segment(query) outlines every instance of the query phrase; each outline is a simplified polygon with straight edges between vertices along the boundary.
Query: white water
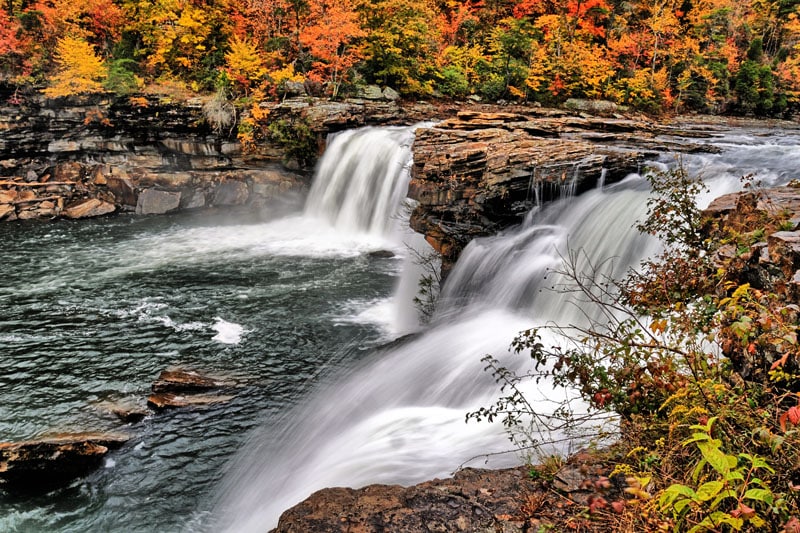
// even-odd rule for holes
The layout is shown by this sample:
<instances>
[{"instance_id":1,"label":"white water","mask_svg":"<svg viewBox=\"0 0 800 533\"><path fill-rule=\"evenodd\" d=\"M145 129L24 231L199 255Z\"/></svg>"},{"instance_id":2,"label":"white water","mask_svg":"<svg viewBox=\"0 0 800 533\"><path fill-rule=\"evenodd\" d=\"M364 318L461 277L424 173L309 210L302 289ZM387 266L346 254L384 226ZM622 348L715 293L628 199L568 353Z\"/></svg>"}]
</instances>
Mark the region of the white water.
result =
<instances>
[{"instance_id":1,"label":"white water","mask_svg":"<svg viewBox=\"0 0 800 533\"><path fill-rule=\"evenodd\" d=\"M489 352L511 366L522 364L526 358L509 354L508 344L519 331L551 320L564 324L581 322L589 310L547 288L557 282L550 273L571 250L583 250L581 264L607 262L607 273L619 275L658 249L655 242L638 234L633 225L643 214L648 193L645 181L633 175L626 182L553 204L520 227L491 238L479 239L468 245L446 285L434 324L414 339L374 355L369 364L343 373L279 422L251 435L220 487L215 529L234 532L262 532L276 525L280 513L318 489L330 486L361 486L372 483L408 484L450 474L462 464L500 466L519 462L515 454L485 457L509 448L507 437L499 426L486 423L465 423L465 413L490 404L497 394L497 386L483 370L482 356ZM712 190L700 202L739 188L738 176L755 171L768 185L787 181L800 163L800 142L746 137L717 139L727 149L724 154L686 157L685 162L691 172L702 171ZM372 174L370 178L314 193L306 211L323 213L347 227L385 228L373 222L374 213L391 211L384 202L375 208L364 191L384 190L383 177ZM374 152L372 139L353 140L338 159L359 173ZM567 392L530 386L528 396L546 414ZM345 183L345 177L334 172L318 176L318 182L332 176L330 183ZM375 129L374 134L382 140L395 133ZM337 165L327 157L322 169ZM549 434L541 438L557 440L563 435ZM396 186L391 170L386 180ZM569 452L569 445L561 444L560 451Z\"/></svg>"}]
</instances>

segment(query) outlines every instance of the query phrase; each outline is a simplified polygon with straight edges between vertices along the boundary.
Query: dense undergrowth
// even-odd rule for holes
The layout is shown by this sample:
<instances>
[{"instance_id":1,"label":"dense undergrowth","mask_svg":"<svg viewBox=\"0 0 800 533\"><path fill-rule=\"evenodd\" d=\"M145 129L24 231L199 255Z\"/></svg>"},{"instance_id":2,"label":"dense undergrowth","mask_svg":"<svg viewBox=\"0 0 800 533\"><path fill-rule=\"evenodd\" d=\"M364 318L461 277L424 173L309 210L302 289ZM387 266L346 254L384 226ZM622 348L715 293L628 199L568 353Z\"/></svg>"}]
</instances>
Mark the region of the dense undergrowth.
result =
<instances>
[{"instance_id":1,"label":"dense undergrowth","mask_svg":"<svg viewBox=\"0 0 800 533\"><path fill-rule=\"evenodd\" d=\"M492 357L485 359L505 393L497 403L467 416L502 420L514 442L529 451L542 445L540 429L581 429L588 421L612 415L618 418L619 436L616 444L595 452L614 467L608 476L624 487L611 501L597 500L581 513L585 523L599 525L599 530L630 531L800 531L800 380L797 337L800 308L787 280L792 274L772 265L759 272L751 266L765 236L794 225L788 221L790 214L772 206L749 176L735 216L724 222L703 218L693 199L705 187L679 167L674 171L649 174L654 193L648 204L648 215L638 228L661 238L665 251L619 282L605 275L601 264L579 269L578 252L565 258L560 289L584 308L594 306L599 312L587 314L587 325L551 325L522 332L513 342L514 351L531 356L533 369L524 375L508 370ZM544 379L576 391L590 407L588 412L575 413L565 404L554 416L544 417L522 392L526 381ZM556 332L562 341L547 344Z\"/></svg>"}]
</instances>

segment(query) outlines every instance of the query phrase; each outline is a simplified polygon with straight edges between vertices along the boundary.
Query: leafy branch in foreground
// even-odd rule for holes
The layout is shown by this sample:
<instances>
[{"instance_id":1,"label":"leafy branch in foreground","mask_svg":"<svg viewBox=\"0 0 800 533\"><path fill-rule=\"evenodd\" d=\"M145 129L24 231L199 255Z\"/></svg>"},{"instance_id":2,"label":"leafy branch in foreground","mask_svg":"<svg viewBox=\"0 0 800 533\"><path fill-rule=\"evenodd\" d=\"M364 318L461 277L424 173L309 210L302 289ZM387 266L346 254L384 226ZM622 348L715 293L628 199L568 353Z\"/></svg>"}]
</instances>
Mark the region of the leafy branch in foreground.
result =
<instances>
[{"instance_id":1,"label":"leafy branch in foreground","mask_svg":"<svg viewBox=\"0 0 800 533\"><path fill-rule=\"evenodd\" d=\"M543 446L542 429L570 433L595 417L616 416L619 421L619 442L612 447L616 462L614 473L627 481L629 499L613 518L611 529L625 531L661 529L679 531L800 531L800 376L798 370L798 295L787 289L786 274L758 262L761 238L785 227L790 214L770 207L764 192L750 189L739 197L737 213L716 224L704 219L694 200L704 187L682 168L648 175L655 197L648 202L648 217L638 228L662 238L666 250L620 281L613 278L605 263L592 264L581 251L569 251L556 275L562 280L553 288L572 300L585 316L581 325L550 324L521 332L511 345L516 353L527 353L533 369L521 374L503 367L492 356L485 359L503 394L493 405L469 414L468 419L500 419L516 445ZM588 407L580 412L560 405L553 416L542 416L540 406L523 394L529 381L547 383L576 392Z\"/></svg>"}]
</instances>

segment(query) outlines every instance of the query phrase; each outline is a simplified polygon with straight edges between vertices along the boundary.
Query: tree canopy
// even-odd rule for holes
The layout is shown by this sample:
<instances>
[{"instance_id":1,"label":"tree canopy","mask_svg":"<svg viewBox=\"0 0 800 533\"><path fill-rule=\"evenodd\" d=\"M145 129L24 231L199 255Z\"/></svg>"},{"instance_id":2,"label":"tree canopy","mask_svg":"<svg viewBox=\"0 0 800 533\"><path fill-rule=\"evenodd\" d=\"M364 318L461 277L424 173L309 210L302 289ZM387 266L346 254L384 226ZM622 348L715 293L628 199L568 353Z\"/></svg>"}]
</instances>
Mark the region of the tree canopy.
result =
<instances>
[{"instance_id":1,"label":"tree canopy","mask_svg":"<svg viewBox=\"0 0 800 533\"><path fill-rule=\"evenodd\" d=\"M122 79L150 82L179 82L196 91L225 88L237 95L278 94L284 80L303 81L312 92L337 98L362 83L389 85L409 97L437 95L559 104L569 98L600 98L654 112L675 111L730 112L772 116L790 111L800 98L800 0L785 0L342 0L89 0L77 3L67 0L6 0L0 8L0 80L17 85L68 87L73 74L75 91L85 86L77 70L64 67L65 44L86 43L87 60L95 56L110 74L106 89L131 88L131 83L118 83ZM104 76L89 78L98 83Z\"/></svg>"}]
</instances>

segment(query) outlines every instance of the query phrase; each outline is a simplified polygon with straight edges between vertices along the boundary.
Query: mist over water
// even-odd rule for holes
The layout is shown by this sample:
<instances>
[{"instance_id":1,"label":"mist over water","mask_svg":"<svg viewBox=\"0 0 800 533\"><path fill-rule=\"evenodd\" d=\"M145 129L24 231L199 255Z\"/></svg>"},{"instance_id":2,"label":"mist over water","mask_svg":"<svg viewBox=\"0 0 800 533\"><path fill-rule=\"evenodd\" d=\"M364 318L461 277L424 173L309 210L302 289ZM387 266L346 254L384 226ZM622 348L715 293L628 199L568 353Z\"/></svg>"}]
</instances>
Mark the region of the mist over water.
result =
<instances>
[{"instance_id":1,"label":"mist over water","mask_svg":"<svg viewBox=\"0 0 800 533\"><path fill-rule=\"evenodd\" d=\"M465 423L465 413L490 403L498 391L480 360L488 352L515 366L525 361L507 351L517 332L543 322L580 320L574 305L549 289L556 281L551 274L570 250L583 250L586 261L607 263L616 275L658 249L656 243L637 234L632 225L644 212L648 188L640 176L543 208L519 227L470 243L450 276L431 325L420 330L412 302L419 274L406 245L424 250L425 242L405 228L403 202L410 160L411 128L375 128L342 133L331 139L306 203L275 216L217 217L208 214L110 219L77 223L16 223L2 226L4 282L0 287L0 348L5 370L0 373L0 440L25 440L54 430L123 429L132 434L132 441L109 456L104 468L58 492L30 500L0 496L0 531L210 531L263 532L275 525L281 512L321 487L377 483L412 483L449 474L461 465L484 466L485 454L509 449L503 430L488 423ZM724 149L721 154L683 156L689 172L702 172L713 190L700 203L740 187L739 176L753 172L768 185L788 182L800 166L800 140L768 132L738 133L710 140ZM231 403L200 410L163 412L126 428L101 408L108 402L142 402L159 371L174 365L233 375L246 384ZM564 392L544 389L528 391L546 412ZM517 455L493 456L489 466L516 464ZM411 331L416 335L384 347L386 342ZM659 165L674 165L674 158L666 155ZM396 257L369 255L389 249Z\"/></svg>"}]
</instances>

